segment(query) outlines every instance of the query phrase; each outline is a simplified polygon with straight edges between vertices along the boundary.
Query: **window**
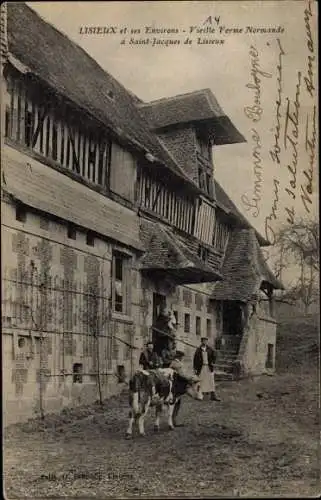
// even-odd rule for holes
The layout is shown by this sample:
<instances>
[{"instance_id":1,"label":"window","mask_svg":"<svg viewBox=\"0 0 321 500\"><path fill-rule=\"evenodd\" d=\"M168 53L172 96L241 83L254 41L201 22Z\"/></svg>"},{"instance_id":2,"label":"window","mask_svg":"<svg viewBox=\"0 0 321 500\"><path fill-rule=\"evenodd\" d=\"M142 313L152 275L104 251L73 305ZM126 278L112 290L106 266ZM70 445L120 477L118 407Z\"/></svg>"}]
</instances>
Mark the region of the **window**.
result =
<instances>
[{"instance_id":1,"label":"window","mask_svg":"<svg viewBox=\"0 0 321 500\"><path fill-rule=\"evenodd\" d=\"M115 252L113 256L112 265L112 310L117 313L120 313L124 315L129 315L129 308L130 300L129 302L130 282L130 257Z\"/></svg>"},{"instance_id":2,"label":"window","mask_svg":"<svg viewBox=\"0 0 321 500\"><path fill-rule=\"evenodd\" d=\"M197 336L201 336L201 318L198 316L196 316L196 334Z\"/></svg>"},{"instance_id":3,"label":"window","mask_svg":"<svg viewBox=\"0 0 321 500\"><path fill-rule=\"evenodd\" d=\"M189 333L190 331L190 314L186 313L184 316L184 331L185 333Z\"/></svg>"},{"instance_id":4,"label":"window","mask_svg":"<svg viewBox=\"0 0 321 500\"><path fill-rule=\"evenodd\" d=\"M5 137L9 137L10 135L10 110L8 106L6 107L5 116Z\"/></svg>"},{"instance_id":5,"label":"window","mask_svg":"<svg viewBox=\"0 0 321 500\"><path fill-rule=\"evenodd\" d=\"M213 237L213 247L220 251L224 251L226 245L228 240L229 234L229 227L224 223L217 218L214 230Z\"/></svg>"},{"instance_id":6,"label":"window","mask_svg":"<svg viewBox=\"0 0 321 500\"><path fill-rule=\"evenodd\" d=\"M95 239L94 234L90 231L89 230L86 234L86 243L88 246L92 246L93 247L95 243Z\"/></svg>"},{"instance_id":7,"label":"window","mask_svg":"<svg viewBox=\"0 0 321 500\"><path fill-rule=\"evenodd\" d=\"M272 292L268 295L269 299L269 314L273 319L274 315L275 311L274 312L275 306L274 297Z\"/></svg>"},{"instance_id":8,"label":"window","mask_svg":"<svg viewBox=\"0 0 321 500\"><path fill-rule=\"evenodd\" d=\"M213 180L213 174L212 151L212 144L210 139L204 135L199 134L197 137L197 148L198 170L198 175L199 187L209 195L213 196L214 191Z\"/></svg>"},{"instance_id":9,"label":"window","mask_svg":"<svg viewBox=\"0 0 321 500\"><path fill-rule=\"evenodd\" d=\"M20 222L26 222L26 210L24 206L19 204L16 207L16 220Z\"/></svg>"},{"instance_id":10,"label":"window","mask_svg":"<svg viewBox=\"0 0 321 500\"><path fill-rule=\"evenodd\" d=\"M80 363L75 363L73 366L73 383L82 383L83 381L83 365Z\"/></svg>"},{"instance_id":11,"label":"window","mask_svg":"<svg viewBox=\"0 0 321 500\"><path fill-rule=\"evenodd\" d=\"M198 170L198 174L199 186L207 195L213 196L213 190L214 192L213 185L213 181L211 169L207 168L199 168Z\"/></svg>"},{"instance_id":12,"label":"window","mask_svg":"<svg viewBox=\"0 0 321 500\"><path fill-rule=\"evenodd\" d=\"M212 159L212 144L210 139L204 135L198 134L197 137L197 150L199 154L201 154L204 159L211 161Z\"/></svg>"},{"instance_id":13,"label":"window","mask_svg":"<svg viewBox=\"0 0 321 500\"><path fill-rule=\"evenodd\" d=\"M117 375L118 383L124 383L126 379L126 374L124 365L118 365L117 368Z\"/></svg>"},{"instance_id":14,"label":"window","mask_svg":"<svg viewBox=\"0 0 321 500\"><path fill-rule=\"evenodd\" d=\"M212 335L212 330L211 319L207 319L206 326L207 336L209 339Z\"/></svg>"},{"instance_id":15,"label":"window","mask_svg":"<svg viewBox=\"0 0 321 500\"><path fill-rule=\"evenodd\" d=\"M266 368L273 368L274 362L274 345L272 344L268 344L267 358L266 361Z\"/></svg>"},{"instance_id":16,"label":"window","mask_svg":"<svg viewBox=\"0 0 321 500\"><path fill-rule=\"evenodd\" d=\"M25 347L25 338L21 337L18 340L18 347L21 348Z\"/></svg>"},{"instance_id":17,"label":"window","mask_svg":"<svg viewBox=\"0 0 321 500\"><path fill-rule=\"evenodd\" d=\"M67 229L67 236L69 239L76 240L76 229L74 225L72 224L68 224Z\"/></svg>"}]
</instances>

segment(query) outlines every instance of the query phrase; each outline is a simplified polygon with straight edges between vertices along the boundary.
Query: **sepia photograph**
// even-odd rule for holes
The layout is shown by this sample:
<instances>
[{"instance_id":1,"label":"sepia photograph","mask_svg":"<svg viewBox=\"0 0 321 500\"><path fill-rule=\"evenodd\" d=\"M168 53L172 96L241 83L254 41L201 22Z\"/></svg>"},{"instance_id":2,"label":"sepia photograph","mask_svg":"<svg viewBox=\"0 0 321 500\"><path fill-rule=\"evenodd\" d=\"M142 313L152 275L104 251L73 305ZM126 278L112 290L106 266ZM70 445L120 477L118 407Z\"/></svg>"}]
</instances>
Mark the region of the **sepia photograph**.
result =
<instances>
[{"instance_id":1,"label":"sepia photograph","mask_svg":"<svg viewBox=\"0 0 321 500\"><path fill-rule=\"evenodd\" d=\"M124 1L38 2L2 2L1 7L1 264L3 491L5 499L116 498L316 498L320 496L320 410L318 90L318 4L312 0Z\"/></svg>"}]
</instances>

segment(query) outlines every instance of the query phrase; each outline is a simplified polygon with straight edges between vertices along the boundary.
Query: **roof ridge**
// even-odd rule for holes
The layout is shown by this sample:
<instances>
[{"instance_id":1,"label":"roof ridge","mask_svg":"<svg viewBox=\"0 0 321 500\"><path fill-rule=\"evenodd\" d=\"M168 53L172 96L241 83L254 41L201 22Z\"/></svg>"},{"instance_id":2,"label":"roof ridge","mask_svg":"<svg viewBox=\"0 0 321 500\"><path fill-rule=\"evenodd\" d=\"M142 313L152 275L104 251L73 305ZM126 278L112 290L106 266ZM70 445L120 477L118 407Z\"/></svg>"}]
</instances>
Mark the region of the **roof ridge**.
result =
<instances>
[{"instance_id":1,"label":"roof ridge","mask_svg":"<svg viewBox=\"0 0 321 500\"><path fill-rule=\"evenodd\" d=\"M175 96L164 97L147 102L143 102L136 105L139 107L144 107L151 106L155 104L163 102L167 102L179 98L191 96L191 95L208 94L208 92L212 93L211 89L209 88L202 88L204 89L200 89L181 94L173 95Z\"/></svg>"}]
</instances>

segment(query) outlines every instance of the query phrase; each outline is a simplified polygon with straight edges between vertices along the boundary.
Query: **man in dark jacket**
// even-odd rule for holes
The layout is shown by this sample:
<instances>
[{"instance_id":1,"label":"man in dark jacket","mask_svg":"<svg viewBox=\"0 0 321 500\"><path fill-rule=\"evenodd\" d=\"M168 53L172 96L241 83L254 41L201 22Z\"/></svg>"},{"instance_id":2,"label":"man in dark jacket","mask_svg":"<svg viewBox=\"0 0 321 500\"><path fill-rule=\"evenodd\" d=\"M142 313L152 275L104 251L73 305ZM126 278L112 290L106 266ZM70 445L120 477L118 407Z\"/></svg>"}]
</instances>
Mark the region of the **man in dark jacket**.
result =
<instances>
[{"instance_id":1,"label":"man in dark jacket","mask_svg":"<svg viewBox=\"0 0 321 500\"><path fill-rule=\"evenodd\" d=\"M201 385L201 389L203 393L211 393L211 400L220 401L220 399L217 395L215 390L214 371L214 366L216 358L216 354L214 350L207 344L208 340L206 337L201 337L201 344L196 350L194 355L193 364L194 370L196 375L200 377Z\"/></svg>"},{"instance_id":2,"label":"man in dark jacket","mask_svg":"<svg viewBox=\"0 0 321 500\"><path fill-rule=\"evenodd\" d=\"M152 370L161 367L161 361L159 357L155 351L154 350L154 346L152 341L149 341L146 345L146 349L141 353L139 361L139 365L145 370Z\"/></svg>"},{"instance_id":3,"label":"man in dark jacket","mask_svg":"<svg viewBox=\"0 0 321 500\"><path fill-rule=\"evenodd\" d=\"M147 370L147 371L159 369L162 365L162 361L158 355L154 350L154 345L152 341L148 341L146 345L146 349L141 353L139 361L139 365L142 370ZM156 376L150 371L151 391L152 401L154 401L156 397Z\"/></svg>"}]
</instances>

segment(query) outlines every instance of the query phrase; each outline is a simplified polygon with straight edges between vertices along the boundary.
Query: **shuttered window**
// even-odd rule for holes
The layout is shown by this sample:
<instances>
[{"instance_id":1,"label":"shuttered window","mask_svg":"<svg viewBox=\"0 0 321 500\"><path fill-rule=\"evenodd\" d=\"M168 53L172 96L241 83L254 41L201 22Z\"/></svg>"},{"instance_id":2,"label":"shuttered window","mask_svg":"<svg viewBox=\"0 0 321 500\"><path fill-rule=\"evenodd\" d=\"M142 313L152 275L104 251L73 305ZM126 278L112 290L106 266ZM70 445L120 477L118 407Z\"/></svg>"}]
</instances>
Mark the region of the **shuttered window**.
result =
<instances>
[{"instance_id":1,"label":"shuttered window","mask_svg":"<svg viewBox=\"0 0 321 500\"><path fill-rule=\"evenodd\" d=\"M112 308L113 312L123 315L130 315L131 291L131 258L118 252L114 252L112 262L112 283L111 290L112 294L111 298L112 302Z\"/></svg>"}]
</instances>

